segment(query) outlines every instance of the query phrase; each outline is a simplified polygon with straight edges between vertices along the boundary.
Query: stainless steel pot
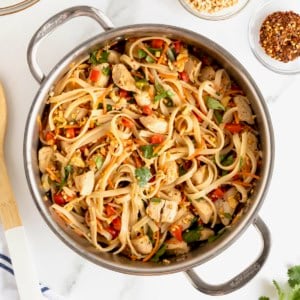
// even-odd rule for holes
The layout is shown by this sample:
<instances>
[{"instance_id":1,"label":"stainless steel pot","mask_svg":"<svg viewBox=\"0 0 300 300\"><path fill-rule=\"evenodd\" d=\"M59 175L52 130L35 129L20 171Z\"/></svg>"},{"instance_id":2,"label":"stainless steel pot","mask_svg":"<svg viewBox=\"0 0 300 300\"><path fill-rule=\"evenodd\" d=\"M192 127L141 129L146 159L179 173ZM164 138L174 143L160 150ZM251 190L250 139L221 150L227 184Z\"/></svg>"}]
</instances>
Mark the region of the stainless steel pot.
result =
<instances>
[{"instance_id":1,"label":"stainless steel pot","mask_svg":"<svg viewBox=\"0 0 300 300\"><path fill-rule=\"evenodd\" d=\"M55 234L68 246L85 258L103 267L120 272L139 275L158 275L183 271L197 290L212 295L222 295L233 291L241 287L254 277L261 268L266 260L270 249L270 234L265 224L257 214L262 204L270 181L272 171L274 150L272 126L267 108L263 98L255 83L242 65L224 49L212 41L191 31L177 27L159 24L155 25L151 24L133 25L114 29L110 20L98 10L90 7L80 6L70 8L59 13L51 18L40 27L33 37L28 48L28 64L33 76L41 85L32 104L26 125L24 143L24 158L25 168L28 184L38 209L46 222ZM124 257L110 254L99 254L86 242L76 236L51 216L48 209L51 203L43 201L43 192L41 188L37 157L38 143L38 130L37 117L41 115L50 89L68 68L70 63L78 60L87 55L94 49L128 37L136 37L146 35L163 35L182 40L201 48L214 58L227 69L230 74L245 91L252 104L257 120L260 133L263 155L263 162L261 168L261 178L258 183L247 211L239 222L213 243L209 243L189 253L182 259L175 260L170 265L164 265L152 263L134 262ZM253 225L258 231L262 238L262 250L257 259L245 270L232 279L223 284L215 285L204 282L195 272L193 268L206 262L219 254L236 241L239 236L246 230L249 225ZM98 35L80 45L64 57L52 70L46 77L36 61L36 55L39 44L49 33L67 21L78 16L89 16L98 22L105 32Z\"/></svg>"}]
</instances>

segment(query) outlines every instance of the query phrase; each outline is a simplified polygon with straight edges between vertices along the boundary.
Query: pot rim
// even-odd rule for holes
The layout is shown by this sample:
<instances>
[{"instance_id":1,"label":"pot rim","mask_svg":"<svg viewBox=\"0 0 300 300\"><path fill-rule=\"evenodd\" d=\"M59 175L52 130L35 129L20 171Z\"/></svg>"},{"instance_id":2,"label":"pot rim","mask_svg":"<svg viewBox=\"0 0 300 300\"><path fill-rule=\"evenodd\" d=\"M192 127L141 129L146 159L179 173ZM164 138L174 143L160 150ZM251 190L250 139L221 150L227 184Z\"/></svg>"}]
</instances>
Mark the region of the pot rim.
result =
<instances>
[{"instance_id":1,"label":"pot rim","mask_svg":"<svg viewBox=\"0 0 300 300\"><path fill-rule=\"evenodd\" d=\"M188 270L208 261L222 252L238 239L241 235L255 219L266 195L270 182L272 174L274 157L274 136L270 116L264 99L256 84L248 72L235 57L222 47L208 38L189 30L179 27L161 24L136 24L134 25L124 26L110 30L95 36L82 43L67 54L57 63L43 81L32 103L27 119L25 128L23 149L25 173L28 185L37 207L43 218L54 233L67 245L78 254L92 262L114 271L128 274L141 275L155 275L168 274ZM51 88L55 81L70 64L72 62L90 51L98 45L114 39L122 39L126 36L141 35L149 34L153 32L161 35L170 36L176 36L181 39L187 39L198 45L202 49L204 44L207 49L211 49L215 55L227 62L231 67L236 69L240 77L255 96L263 122L265 133L266 154L264 152L265 167L258 191L255 201L250 207L248 211L226 236L219 239L215 246L210 249L203 254L189 257L181 261L173 262L170 265L146 264L141 265L135 262L131 265L123 265L117 260L108 260L99 255L89 252L76 242L70 238L51 216L48 209L45 204L39 191L39 183L36 181L37 175L33 168L32 149L33 142L36 138L34 135L34 130L36 126L36 120L41 111L45 97Z\"/></svg>"}]
</instances>

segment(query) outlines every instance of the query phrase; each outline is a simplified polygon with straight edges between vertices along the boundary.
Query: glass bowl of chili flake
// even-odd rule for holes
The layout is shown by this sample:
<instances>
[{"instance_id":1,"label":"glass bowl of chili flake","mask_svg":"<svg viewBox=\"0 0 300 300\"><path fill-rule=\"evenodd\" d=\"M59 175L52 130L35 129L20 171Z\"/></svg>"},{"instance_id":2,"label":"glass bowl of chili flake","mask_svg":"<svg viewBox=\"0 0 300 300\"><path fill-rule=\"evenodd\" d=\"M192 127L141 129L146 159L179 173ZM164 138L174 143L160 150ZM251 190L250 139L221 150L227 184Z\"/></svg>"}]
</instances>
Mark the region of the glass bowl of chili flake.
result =
<instances>
[{"instance_id":1,"label":"glass bowl of chili flake","mask_svg":"<svg viewBox=\"0 0 300 300\"><path fill-rule=\"evenodd\" d=\"M196 16L203 19L210 20L214 21L227 19L235 15L248 5L249 0L178 0L186 10Z\"/></svg>"},{"instance_id":2,"label":"glass bowl of chili flake","mask_svg":"<svg viewBox=\"0 0 300 300\"><path fill-rule=\"evenodd\" d=\"M300 73L300 0L294 0L284 1L280 0L272 0L266 2L256 10L250 20L249 27L249 41L251 49L259 61L265 66L275 72L283 74L293 74Z\"/></svg>"}]
</instances>

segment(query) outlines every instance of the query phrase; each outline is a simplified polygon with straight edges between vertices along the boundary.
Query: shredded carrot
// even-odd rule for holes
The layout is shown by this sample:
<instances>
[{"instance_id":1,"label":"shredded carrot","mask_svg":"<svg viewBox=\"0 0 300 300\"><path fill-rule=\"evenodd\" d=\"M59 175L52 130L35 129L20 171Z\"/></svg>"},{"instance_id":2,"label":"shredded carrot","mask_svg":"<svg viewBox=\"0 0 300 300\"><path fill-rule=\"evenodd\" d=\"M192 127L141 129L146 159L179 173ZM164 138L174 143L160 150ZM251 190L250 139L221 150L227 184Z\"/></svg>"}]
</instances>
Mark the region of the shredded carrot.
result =
<instances>
[{"instance_id":1,"label":"shredded carrot","mask_svg":"<svg viewBox=\"0 0 300 300\"><path fill-rule=\"evenodd\" d=\"M46 170L46 171L49 175L51 179L52 180L57 182L60 183L61 181L53 171L48 167L44 169Z\"/></svg>"},{"instance_id":2,"label":"shredded carrot","mask_svg":"<svg viewBox=\"0 0 300 300\"><path fill-rule=\"evenodd\" d=\"M114 187L112 180L109 178L108 181L108 185L111 186L109 187L113 189Z\"/></svg>"},{"instance_id":3,"label":"shredded carrot","mask_svg":"<svg viewBox=\"0 0 300 300\"><path fill-rule=\"evenodd\" d=\"M239 124L240 121L238 116L238 112L236 111L232 114L234 115L234 119L236 124Z\"/></svg>"},{"instance_id":4,"label":"shredded carrot","mask_svg":"<svg viewBox=\"0 0 300 300\"><path fill-rule=\"evenodd\" d=\"M166 79L172 79L176 80L177 78L177 74L169 74L171 73L167 74L160 73L159 76Z\"/></svg>"},{"instance_id":5,"label":"shredded carrot","mask_svg":"<svg viewBox=\"0 0 300 300\"><path fill-rule=\"evenodd\" d=\"M168 45L166 42L165 45L160 57L157 62L157 64L161 64L163 61L163 59L168 49Z\"/></svg>"},{"instance_id":6,"label":"shredded carrot","mask_svg":"<svg viewBox=\"0 0 300 300\"><path fill-rule=\"evenodd\" d=\"M147 143L139 139L134 139L134 141L133 139L134 143L142 146L145 145L147 145Z\"/></svg>"},{"instance_id":7,"label":"shredded carrot","mask_svg":"<svg viewBox=\"0 0 300 300\"><path fill-rule=\"evenodd\" d=\"M142 163L139 157L136 153L132 152L134 153L132 154L136 167L138 168L142 167Z\"/></svg>"},{"instance_id":8,"label":"shredded carrot","mask_svg":"<svg viewBox=\"0 0 300 300\"><path fill-rule=\"evenodd\" d=\"M154 236L155 242L155 244L152 250L143 260L143 262L145 262L149 261L158 250L160 245L159 243L160 241L160 235L159 231L160 230L156 231L154 235L156 236Z\"/></svg>"}]
</instances>

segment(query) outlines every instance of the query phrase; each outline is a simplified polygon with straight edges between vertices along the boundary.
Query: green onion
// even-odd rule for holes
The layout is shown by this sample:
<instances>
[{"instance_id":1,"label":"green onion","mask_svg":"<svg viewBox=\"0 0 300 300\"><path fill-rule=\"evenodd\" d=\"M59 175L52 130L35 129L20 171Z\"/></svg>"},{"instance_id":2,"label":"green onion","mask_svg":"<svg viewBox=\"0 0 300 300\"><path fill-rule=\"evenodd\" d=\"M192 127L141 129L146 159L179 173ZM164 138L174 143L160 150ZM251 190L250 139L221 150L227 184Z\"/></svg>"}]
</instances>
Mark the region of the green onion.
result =
<instances>
[{"instance_id":1,"label":"green onion","mask_svg":"<svg viewBox=\"0 0 300 300\"><path fill-rule=\"evenodd\" d=\"M216 110L223 110L224 112L225 108L220 102L220 101L216 99L211 97L207 97L207 104L208 108Z\"/></svg>"},{"instance_id":2,"label":"green onion","mask_svg":"<svg viewBox=\"0 0 300 300\"><path fill-rule=\"evenodd\" d=\"M147 55L147 54L144 50L140 49L139 49L137 54L139 59L145 58Z\"/></svg>"},{"instance_id":3,"label":"green onion","mask_svg":"<svg viewBox=\"0 0 300 300\"><path fill-rule=\"evenodd\" d=\"M151 179L152 175L149 169L145 167L135 168L135 176L137 180L140 187L144 187L148 182Z\"/></svg>"}]
</instances>

